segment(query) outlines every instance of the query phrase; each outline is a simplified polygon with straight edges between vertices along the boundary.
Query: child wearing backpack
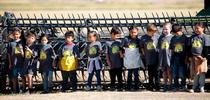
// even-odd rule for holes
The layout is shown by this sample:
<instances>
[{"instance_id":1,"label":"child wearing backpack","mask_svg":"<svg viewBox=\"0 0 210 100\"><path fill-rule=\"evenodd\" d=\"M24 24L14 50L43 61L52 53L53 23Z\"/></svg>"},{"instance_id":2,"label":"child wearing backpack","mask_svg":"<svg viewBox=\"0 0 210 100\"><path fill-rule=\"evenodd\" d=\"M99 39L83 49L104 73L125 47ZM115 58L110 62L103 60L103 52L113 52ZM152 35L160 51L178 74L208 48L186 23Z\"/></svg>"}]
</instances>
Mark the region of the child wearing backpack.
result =
<instances>
[{"instance_id":1,"label":"child wearing backpack","mask_svg":"<svg viewBox=\"0 0 210 100\"><path fill-rule=\"evenodd\" d=\"M62 83L62 92L66 92L67 89L71 87L73 89L70 91L75 92L77 89L77 78L76 74L77 75L76 71L78 66L78 59L80 56L79 52L78 47L73 41L74 41L74 32L72 31L67 31L65 34L65 42L61 47L59 50L60 50L59 57L60 61L59 59L60 68L63 80ZM67 84L69 84L68 80L69 80L70 77L70 86Z\"/></svg>"},{"instance_id":2,"label":"child wearing backpack","mask_svg":"<svg viewBox=\"0 0 210 100\"><path fill-rule=\"evenodd\" d=\"M56 67L55 65L55 61L56 55L51 45L49 44L48 43L49 40L47 35L46 34L42 34L40 37L40 41L41 45L39 46L38 55L40 64L39 71L40 72L41 72L43 79L43 88L44 92L42 93L47 93L51 92L52 88L53 72L53 71Z\"/></svg>"}]
</instances>

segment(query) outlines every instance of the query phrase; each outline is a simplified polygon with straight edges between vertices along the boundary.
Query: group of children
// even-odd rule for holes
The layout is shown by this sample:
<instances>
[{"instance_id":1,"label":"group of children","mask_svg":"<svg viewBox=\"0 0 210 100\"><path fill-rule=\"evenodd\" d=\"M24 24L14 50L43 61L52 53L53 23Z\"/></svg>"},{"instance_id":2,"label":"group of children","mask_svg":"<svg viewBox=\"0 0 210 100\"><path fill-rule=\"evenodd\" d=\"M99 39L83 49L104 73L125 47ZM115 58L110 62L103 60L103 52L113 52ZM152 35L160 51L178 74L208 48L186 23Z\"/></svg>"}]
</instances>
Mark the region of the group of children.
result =
<instances>
[{"instance_id":1,"label":"group of children","mask_svg":"<svg viewBox=\"0 0 210 100\"><path fill-rule=\"evenodd\" d=\"M116 88L119 92L123 90L123 78L122 80L123 67L127 68L127 79L126 90L138 90L140 85L139 74L139 69L143 68L148 70L149 82L147 89L153 91L160 91L160 71L163 75L164 85L163 90L168 91L172 89L176 91L181 88L186 90L187 66L189 65L191 69L190 74L191 78L194 79L193 87L189 92L194 92L199 85L200 92L204 92L205 74L207 71L207 62L208 48L210 45L210 39L204 32L204 27L203 23L196 23L194 27L194 32L190 38L183 34L181 25L177 24L165 23L161 35L157 34L157 27L153 24L147 24L147 33L140 38L138 37L139 29L134 26L129 28L129 35L121 39L121 30L117 27L113 27L110 33L110 39L105 42L105 46L106 62L108 65L111 82L109 90L114 91ZM56 67L58 65L62 75L62 87L61 91L64 92L69 89L73 91L77 91L77 75L76 71L79 64L80 55L78 47L74 42L74 31L67 31L65 34L65 42L59 47L57 56L50 44L48 42L48 36L44 34L40 37L39 46L34 43L37 37L33 32L28 32L25 40L21 38L23 36L18 28L14 28L12 32L13 37L13 41L8 43L8 62L11 75L10 75L12 82L12 91L15 93L21 92L19 90L32 92L33 88L33 75L37 67L37 62L39 62L39 71L41 72L43 79L43 93L47 93L51 92L52 88L53 71ZM102 49L102 45L98 40L98 32L94 30L88 32L87 40L88 40L85 51L88 58L87 65L88 78L85 90L90 91L92 87L92 79L95 74L97 81L97 85L96 89L101 92L102 88L101 81L101 76L102 63L101 59ZM22 89L19 88L18 78L19 74L22 79ZM116 86L116 76L119 83ZM179 84L179 78L181 78L181 84Z\"/></svg>"}]
</instances>

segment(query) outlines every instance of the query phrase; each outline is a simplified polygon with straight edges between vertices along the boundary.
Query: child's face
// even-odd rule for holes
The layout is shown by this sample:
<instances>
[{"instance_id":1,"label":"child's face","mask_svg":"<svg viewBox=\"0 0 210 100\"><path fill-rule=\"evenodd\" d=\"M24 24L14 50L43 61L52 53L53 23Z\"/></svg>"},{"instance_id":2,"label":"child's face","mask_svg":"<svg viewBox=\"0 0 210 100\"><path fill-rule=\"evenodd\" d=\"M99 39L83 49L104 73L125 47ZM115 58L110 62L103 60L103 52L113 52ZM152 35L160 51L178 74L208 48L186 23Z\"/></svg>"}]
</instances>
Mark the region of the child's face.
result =
<instances>
[{"instance_id":1,"label":"child's face","mask_svg":"<svg viewBox=\"0 0 210 100\"><path fill-rule=\"evenodd\" d=\"M71 36L67 36L66 35L65 40L67 43L72 43L74 39L75 38Z\"/></svg>"},{"instance_id":2,"label":"child's face","mask_svg":"<svg viewBox=\"0 0 210 100\"><path fill-rule=\"evenodd\" d=\"M44 46L46 43L47 45L48 41L47 37L42 37L41 42Z\"/></svg>"},{"instance_id":3,"label":"child's face","mask_svg":"<svg viewBox=\"0 0 210 100\"><path fill-rule=\"evenodd\" d=\"M174 34L176 35L182 35L183 34L182 31L179 31Z\"/></svg>"},{"instance_id":4,"label":"child's face","mask_svg":"<svg viewBox=\"0 0 210 100\"><path fill-rule=\"evenodd\" d=\"M90 34L92 33L88 34L88 40L89 42L93 42L96 41L97 37L96 38L95 34Z\"/></svg>"},{"instance_id":5,"label":"child's face","mask_svg":"<svg viewBox=\"0 0 210 100\"><path fill-rule=\"evenodd\" d=\"M131 29L129 33L131 37L132 38L136 38L136 37L138 34L138 30L136 29L132 29L132 31Z\"/></svg>"},{"instance_id":6,"label":"child's face","mask_svg":"<svg viewBox=\"0 0 210 100\"><path fill-rule=\"evenodd\" d=\"M16 31L12 33L15 40L16 40L20 39L21 33L17 31Z\"/></svg>"},{"instance_id":7,"label":"child's face","mask_svg":"<svg viewBox=\"0 0 210 100\"><path fill-rule=\"evenodd\" d=\"M34 40L35 42L35 37L33 36L28 36L26 41L28 45L29 44L33 44Z\"/></svg>"},{"instance_id":8,"label":"child's face","mask_svg":"<svg viewBox=\"0 0 210 100\"><path fill-rule=\"evenodd\" d=\"M163 34L167 35L170 34L171 30L171 29L170 25L167 25L163 26Z\"/></svg>"},{"instance_id":9,"label":"child's face","mask_svg":"<svg viewBox=\"0 0 210 100\"><path fill-rule=\"evenodd\" d=\"M197 25L194 27L195 33L199 35L199 34L203 34L204 30L204 28L200 26Z\"/></svg>"},{"instance_id":10,"label":"child's face","mask_svg":"<svg viewBox=\"0 0 210 100\"><path fill-rule=\"evenodd\" d=\"M111 33L111 39L115 40L115 39L119 38L119 34L117 34Z\"/></svg>"},{"instance_id":11,"label":"child's face","mask_svg":"<svg viewBox=\"0 0 210 100\"><path fill-rule=\"evenodd\" d=\"M150 36L154 36L156 32L154 31L149 31L146 33Z\"/></svg>"}]
</instances>

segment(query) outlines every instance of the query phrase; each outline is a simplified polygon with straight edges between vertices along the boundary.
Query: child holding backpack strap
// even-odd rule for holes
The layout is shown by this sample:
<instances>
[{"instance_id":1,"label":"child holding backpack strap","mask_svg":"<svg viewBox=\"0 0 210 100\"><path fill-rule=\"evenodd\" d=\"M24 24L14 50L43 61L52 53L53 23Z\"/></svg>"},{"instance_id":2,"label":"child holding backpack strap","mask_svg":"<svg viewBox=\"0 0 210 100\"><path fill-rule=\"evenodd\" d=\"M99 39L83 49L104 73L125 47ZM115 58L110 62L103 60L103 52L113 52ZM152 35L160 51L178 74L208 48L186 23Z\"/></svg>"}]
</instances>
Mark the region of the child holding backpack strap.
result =
<instances>
[{"instance_id":1,"label":"child holding backpack strap","mask_svg":"<svg viewBox=\"0 0 210 100\"><path fill-rule=\"evenodd\" d=\"M76 91L77 89L77 80L76 73L77 75L76 71L78 66L78 60L76 60L80 57L78 48L76 44L74 44L74 35L73 31L67 31L65 34L65 44L61 46L60 51L59 57L60 59L60 68L62 75L63 80L62 85L62 92L64 92L69 88L68 84L68 80L70 77L70 85L72 88L72 92Z\"/></svg>"}]
</instances>

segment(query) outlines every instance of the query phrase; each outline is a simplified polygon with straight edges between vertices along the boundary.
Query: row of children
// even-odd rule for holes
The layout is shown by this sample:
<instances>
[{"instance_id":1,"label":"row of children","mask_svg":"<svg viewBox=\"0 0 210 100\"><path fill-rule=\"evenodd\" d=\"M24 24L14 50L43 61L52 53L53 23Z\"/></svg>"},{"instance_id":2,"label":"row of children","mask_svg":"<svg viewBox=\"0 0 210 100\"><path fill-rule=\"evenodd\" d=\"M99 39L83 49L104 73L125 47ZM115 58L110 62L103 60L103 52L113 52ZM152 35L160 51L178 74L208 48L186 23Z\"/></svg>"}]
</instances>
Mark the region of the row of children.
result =
<instances>
[{"instance_id":1,"label":"row of children","mask_svg":"<svg viewBox=\"0 0 210 100\"><path fill-rule=\"evenodd\" d=\"M205 74L207 71L207 62L206 58L208 54L208 46L210 46L210 41L208 36L204 32L204 27L203 23L196 23L194 27L194 32L191 37L188 38L182 31L182 27L178 24L171 25L170 23L165 23L163 26L163 30L161 35L157 34L157 27L153 24L148 24L147 29L147 33L140 38L138 36L139 29L136 27L129 27L129 35L120 40L121 30L115 26L110 33L110 39L106 43L106 59L109 69L111 82L110 89L115 91L116 87L116 76L118 81L117 90L122 91L123 88L122 79L123 66L128 70L126 90L138 90L140 85L139 76L139 69L145 65L148 71L149 79L149 84L148 89L154 91L160 91L160 71L163 71L164 88L164 92L172 89L176 90L180 88L186 89L187 64L191 65L191 77L194 81L193 87L189 92L194 92L198 85L201 92L204 92ZM8 44L8 58L9 68L11 72L11 77L13 85L12 89L15 93L19 92L18 83L18 75L20 74L22 81L22 90L26 92L26 82L28 82L28 91L31 92L32 88L32 79L34 70L36 66L35 62L40 61L40 67L39 69L43 77L44 94L50 92L52 88L52 79L53 69L59 64L62 76L62 91L64 92L69 89L68 80L70 80L72 91L77 91L77 82L76 71L80 56L78 46L74 42L74 32L70 31L65 33L65 43L61 45L58 51L59 53L56 55L52 47L48 42L48 36L43 34L40 38L41 45L38 46L33 43L36 39L36 35L30 32L26 35L26 41L21 40L21 31L15 28L12 33L14 38L13 41ZM85 50L88 58L87 66L88 76L87 85L85 89L88 91L91 90L93 76L95 75L97 80L97 90L102 90L100 73L102 68L102 63L101 59L102 47L101 43L97 39L98 31L90 31L88 34L88 42ZM181 78L181 85L179 85L179 78ZM133 80L132 76L134 76L134 85L132 84ZM174 80L174 84L172 87L172 78ZM56 58L58 58L59 62L56 62Z\"/></svg>"}]
</instances>

